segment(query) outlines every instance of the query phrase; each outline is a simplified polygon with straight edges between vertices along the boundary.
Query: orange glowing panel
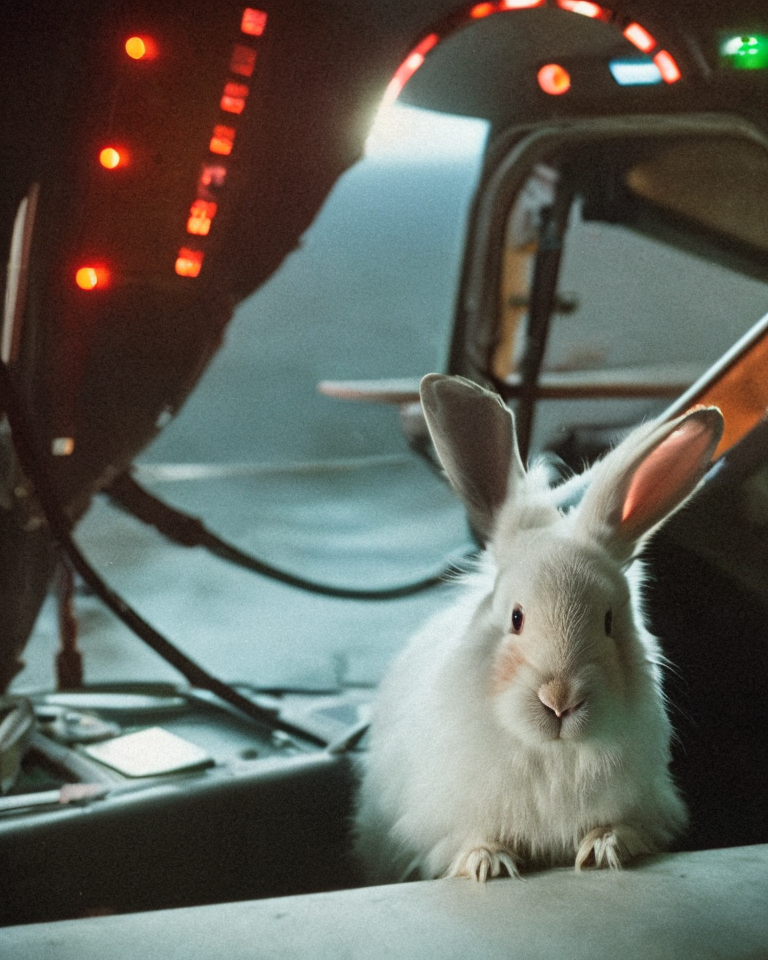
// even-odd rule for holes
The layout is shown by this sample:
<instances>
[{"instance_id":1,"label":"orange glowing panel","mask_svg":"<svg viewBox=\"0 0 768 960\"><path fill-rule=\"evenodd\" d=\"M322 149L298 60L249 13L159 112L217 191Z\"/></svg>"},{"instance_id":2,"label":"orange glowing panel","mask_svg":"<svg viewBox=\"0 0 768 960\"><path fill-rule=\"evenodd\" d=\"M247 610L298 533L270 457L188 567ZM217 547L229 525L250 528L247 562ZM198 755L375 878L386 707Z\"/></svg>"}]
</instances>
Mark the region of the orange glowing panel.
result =
<instances>
[{"instance_id":1,"label":"orange glowing panel","mask_svg":"<svg viewBox=\"0 0 768 960\"><path fill-rule=\"evenodd\" d=\"M119 167L127 165L128 160L128 156L126 151L122 149L118 149L114 147L106 147L99 152L99 163L106 169L113 170Z\"/></svg>"},{"instance_id":2,"label":"orange glowing panel","mask_svg":"<svg viewBox=\"0 0 768 960\"><path fill-rule=\"evenodd\" d=\"M665 50L661 50L653 57L653 61L661 74L663 80L669 84L676 82L681 78L681 71L672 56Z\"/></svg>"},{"instance_id":3,"label":"orange glowing panel","mask_svg":"<svg viewBox=\"0 0 768 960\"><path fill-rule=\"evenodd\" d=\"M235 133L235 129L233 128L221 125L215 125L209 147L211 152L217 154L225 156L230 154L234 145Z\"/></svg>"},{"instance_id":4,"label":"orange glowing panel","mask_svg":"<svg viewBox=\"0 0 768 960\"><path fill-rule=\"evenodd\" d=\"M593 3L588 0L557 0L557 4L560 8L586 17L598 19L608 19L609 12L597 4Z\"/></svg>"},{"instance_id":5,"label":"orange glowing panel","mask_svg":"<svg viewBox=\"0 0 768 960\"><path fill-rule=\"evenodd\" d=\"M541 89L546 93L552 95L561 95L567 92L571 86L571 79L569 74L562 66L552 63L541 67L537 75L538 82Z\"/></svg>"},{"instance_id":6,"label":"orange glowing panel","mask_svg":"<svg viewBox=\"0 0 768 960\"><path fill-rule=\"evenodd\" d=\"M178 276L196 278L201 271L204 255L202 251L194 250L187 248L180 248L175 264L175 271Z\"/></svg>"},{"instance_id":7,"label":"orange glowing panel","mask_svg":"<svg viewBox=\"0 0 768 960\"><path fill-rule=\"evenodd\" d=\"M80 268L76 271L75 278L75 282L80 289L86 291L91 291L97 289L103 289L108 285L110 277L109 271L105 267L98 265L88 265Z\"/></svg>"},{"instance_id":8,"label":"orange glowing panel","mask_svg":"<svg viewBox=\"0 0 768 960\"><path fill-rule=\"evenodd\" d=\"M240 44L236 44L233 49L230 61L230 72L243 77L250 77L253 73L255 67L256 57L256 51L250 48Z\"/></svg>"},{"instance_id":9,"label":"orange glowing panel","mask_svg":"<svg viewBox=\"0 0 768 960\"><path fill-rule=\"evenodd\" d=\"M212 220L216 213L217 205L215 202L198 199L192 205L187 223L187 232L191 234L204 236L208 234L210 230Z\"/></svg>"},{"instance_id":10,"label":"orange glowing panel","mask_svg":"<svg viewBox=\"0 0 768 960\"><path fill-rule=\"evenodd\" d=\"M157 55L157 46L152 38L144 36L132 36L125 41L125 51L130 58L137 61L142 60L153 60Z\"/></svg>"},{"instance_id":11,"label":"orange glowing panel","mask_svg":"<svg viewBox=\"0 0 768 960\"><path fill-rule=\"evenodd\" d=\"M648 52L656 46L656 41L640 24L633 22L624 29L623 34L631 43L643 52Z\"/></svg>"},{"instance_id":12,"label":"orange glowing panel","mask_svg":"<svg viewBox=\"0 0 768 960\"><path fill-rule=\"evenodd\" d=\"M220 103L220 108L225 112L236 114L240 114L244 109L249 90L248 86L245 84L230 82L225 84L223 94Z\"/></svg>"},{"instance_id":13,"label":"orange glowing panel","mask_svg":"<svg viewBox=\"0 0 768 960\"><path fill-rule=\"evenodd\" d=\"M473 19L481 19L494 13L497 8L495 3L487 2L476 4L470 11L470 17Z\"/></svg>"},{"instance_id":14,"label":"orange glowing panel","mask_svg":"<svg viewBox=\"0 0 768 960\"><path fill-rule=\"evenodd\" d=\"M268 18L267 13L261 10L250 8L246 8L243 13L241 24L241 31L247 35L256 36L260 36L264 33Z\"/></svg>"}]
</instances>

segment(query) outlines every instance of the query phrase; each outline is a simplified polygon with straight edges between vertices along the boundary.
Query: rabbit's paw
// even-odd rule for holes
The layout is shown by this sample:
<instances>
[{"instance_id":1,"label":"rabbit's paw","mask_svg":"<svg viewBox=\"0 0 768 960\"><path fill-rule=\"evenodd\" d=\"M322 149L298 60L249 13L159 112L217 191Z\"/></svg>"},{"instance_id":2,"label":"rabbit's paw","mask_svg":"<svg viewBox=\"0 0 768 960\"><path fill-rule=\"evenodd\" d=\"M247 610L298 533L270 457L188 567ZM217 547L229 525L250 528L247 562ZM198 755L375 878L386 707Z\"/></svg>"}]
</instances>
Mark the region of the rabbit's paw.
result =
<instances>
[{"instance_id":1,"label":"rabbit's paw","mask_svg":"<svg viewBox=\"0 0 768 960\"><path fill-rule=\"evenodd\" d=\"M494 843L490 843L464 849L454 860L445 875L447 877L467 877L483 884L490 877L498 877L504 870L511 877L519 877L516 859L512 853L504 846Z\"/></svg>"},{"instance_id":2,"label":"rabbit's paw","mask_svg":"<svg viewBox=\"0 0 768 960\"><path fill-rule=\"evenodd\" d=\"M655 852L655 848L634 828L623 825L613 827L599 827L592 830L581 840L576 856L575 867L578 872L587 867L619 869L636 857Z\"/></svg>"}]
</instances>

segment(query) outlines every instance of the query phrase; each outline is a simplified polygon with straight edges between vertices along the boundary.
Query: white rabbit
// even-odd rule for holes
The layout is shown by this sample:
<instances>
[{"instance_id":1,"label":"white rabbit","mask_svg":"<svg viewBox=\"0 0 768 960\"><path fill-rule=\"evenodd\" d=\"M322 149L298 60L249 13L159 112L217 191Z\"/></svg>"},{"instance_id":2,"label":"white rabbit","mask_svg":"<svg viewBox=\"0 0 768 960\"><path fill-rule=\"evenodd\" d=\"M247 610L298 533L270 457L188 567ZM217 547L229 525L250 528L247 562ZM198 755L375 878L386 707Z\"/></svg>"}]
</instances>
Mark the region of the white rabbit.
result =
<instances>
[{"instance_id":1,"label":"white rabbit","mask_svg":"<svg viewBox=\"0 0 768 960\"><path fill-rule=\"evenodd\" d=\"M370 883L442 876L467 876L483 881L504 871L514 876L522 866L562 865L619 867L634 857L662 850L686 824L687 812L669 773L671 728L661 687L659 647L641 623L639 588L643 576L635 557L650 534L689 498L706 471L723 430L718 408L699 408L673 421L641 425L587 473L586 491L578 506L566 512L558 507L564 487L550 489L541 464L526 472L518 454L513 417L498 396L460 378L431 374L421 382L422 403L437 453L475 528L490 543L458 602L431 619L397 658L382 683L375 708L356 814L355 844Z\"/></svg>"}]
</instances>

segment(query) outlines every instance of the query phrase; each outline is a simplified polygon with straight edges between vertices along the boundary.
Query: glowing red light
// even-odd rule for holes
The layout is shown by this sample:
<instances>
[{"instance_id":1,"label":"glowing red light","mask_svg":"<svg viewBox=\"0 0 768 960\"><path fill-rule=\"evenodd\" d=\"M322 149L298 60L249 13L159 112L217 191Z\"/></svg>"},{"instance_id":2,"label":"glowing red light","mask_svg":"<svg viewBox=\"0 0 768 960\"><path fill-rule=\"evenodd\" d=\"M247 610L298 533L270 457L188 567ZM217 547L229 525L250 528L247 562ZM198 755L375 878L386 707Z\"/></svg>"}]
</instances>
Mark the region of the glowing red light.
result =
<instances>
[{"instance_id":1,"label":"glowing red light","mask_svg":"<svg viewBox=\"0 0 768 960\"><path fill-rule=\"evenodd\" d=\"M208 234L210 230L212 220L216 213L217 205L215 202L198 199L192 205L187 223L187 232L191 234L204 236Z\"/></svg>"},{"instance_id":2,"label":"glowing red light","mask_svg":"<svg viewBox=\"0 0 768 960\"><path fill-rule=\"evenodd\" d=\"M152 38L144 36L132 36L125 41L125 50L128 56L134 60L153 60L157 55L157 46Z\"/></svg>"},{"instance_id":3,"label":"glowing red light","mask_svg":"<svg viewBox=\"0 0 768 960\"><path fill-rule=\"evenodd\" d=\"M439 34L433 33L422 40L411 52L395 73L387 88L384 99L384 104L390 104L396 99L409 80L424 62L426 55L439 41Z\"/></svg>"},{"instance_id":4,"label":"glowing red light","mask_svg":"<svg viewBox=\"0 0 768 960\"><path fill-rule=\"evenodd\" d=\"M99 152L99 163L106 169L113 170L119 167L127 165L128 161L128 156L126 151L122 149L118 149L114 147L106 147Z\"/></svg>"},{"instance_id":5,"label":"glowing red light","mask_svg":"<svg viewBox=\"0 0 768 960\"><path fill-rule=\"evenodd\" d=\"M653 61L659 70L664 81L669 84L676 82L681 78L681 72L677 64L670 54L665 50L661 50L653 57Z\"/></svg>"},{"instance_id":6,"label":"glowing red light","mask_svg":"<svg viewBox=\"0 0 768 960\"><path fill-rule=\"evenodd\" d=\"M240 114L244 109L249 90L248 85L231 82L225 84L223 94L220 102L220 106L223 111L235 114Z\"/></svg>"},{"instance_id":7,"label":"glowing red light","mask_svg":"<svg viewBox=\"0 0 768 960\"><path fill-rule=\"evenodd\" d=\"M186 248L180 248L175 264L175 271L177 275L184 277L197 277L200 273L204 257L203 252Z\"/></svg>"},{"instance_id":8,"label":"glowing red light","mask_svg":"<svg viewBox=\"0 0 768 960\"><path fill-rule=\"evenodd\" d=\"M75 282L80 289L86 291L91 291L97 289L103 289L108 285L110 277L109 271L104 266L88 265L79 268L76 272L75 277Z\"/></svg>"},{"instance_id":9,"label":"glowing red light","mask_svg":"<svg viewBox=\"0 0 768 960\"><path fill-rule=\"evenodd\" d=\"M495 3L487 2L476 4L470 11L470 17L474 19L481 19L495 13L497 8Z\"/></svg>"},{"instance_id":10,"label":"glowing red light","mask_svg":"<svg viewBox=\"0 0 768 960\"><path fill-rule=\"evenodd\" d=\"M538 82L541 89L546 93L552 95L561 95L565 93L570 89L571 83L571 79L568 73L562 66L552 63L541 67L537 75Z\"/></svg>"},{"instance_id":11,"label":"glowing red light","mask_svg":"<svg viewBox=\"0 0 768 960\"><path fill-rule=\"evenodd\" d=\"M230 154L234 145L235 133L235 129L233 128L221 125L216 125L209 146L210 152L225 156Z\"/></svg>"},{"instance_id":12,"label":"glowing red light","mask_svg":"<svg viewBox=\"0 0 768 960\"><path fill-rule=\"evenodd\" d=\"M557 0L557 5L563 9L586 17L600 19L607 19L609 16L609 12L599 5L588 0Z\"/></svg>"},{"instance_id":13,"label":"glowing red light","mask_svg":"<svg viewBox=\"0 0 768 960\"><path fill-rule=\"evenodd\" d=\"M501 0L500 9L505 10L512 10L523 9L541 6L545 3L545 0Z\"/></svg>"},{"instance_id":14,"label":"glowing red light","mask_svg":"<svg viewBox=\"0 0 768 960\"><path fill-rule=\"evenodd\" d=\"M656 46L656 41L640 24L633 22L624 29L623 34L631 43L643 52L648 52Z\"/></svg>"},{"instance_id":15,"label":"glowing red light","mask_svg":"<svg viewBox=\"0 0 768 960\"><path fill-rule=\"evenodd\" d=\"M250 8L246 8L243 13L241 24L241 31L246 34L253 36L262 36L266 27L268 17L266 12L256 9Z\"/></svg>"},{"instance_id":16,"label":"glowing red light","mask_svg":"<svg viewBox=\"0 0 768 960\"><path fill-rule=\"evenodd\" d=\"M230 72L243 77L250 77L253 73L255 67L256 57L256 51L251 48L238 44L236 44L233 49L230 61Z\"/></svg>"}]
</instances>

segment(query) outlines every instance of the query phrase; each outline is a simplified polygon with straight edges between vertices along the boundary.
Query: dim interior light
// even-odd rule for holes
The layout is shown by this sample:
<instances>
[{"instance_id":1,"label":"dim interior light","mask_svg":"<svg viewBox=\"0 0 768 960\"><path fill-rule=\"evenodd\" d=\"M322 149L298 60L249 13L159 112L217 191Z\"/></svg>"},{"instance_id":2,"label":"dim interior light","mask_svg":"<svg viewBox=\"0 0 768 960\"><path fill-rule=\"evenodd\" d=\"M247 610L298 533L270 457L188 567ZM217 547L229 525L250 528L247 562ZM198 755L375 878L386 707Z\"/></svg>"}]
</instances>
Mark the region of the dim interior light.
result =
<instances>
[{"instance_id":1,"label":"dim interior light","mask_svg":"<svg viewBox=\"0 0 768 960\"><path fill-rule=\"evenodd\" d=\"M178 276L196 278L200 273L204 257L203 251L190 249L184 247L179 250L175 264L175 271Z\"/></svg>"},{"instance_id":2,"label":"dim interior light","mask_svg":"<svg viewBox=\"0 0 768 960\"><path fill-rule=\"evenodd\" d=\"M230 61L230 71L238 76L249 77L253 74L256 61L256 50L241 44L236 44L233 49Z\"/></svg>"},{"instance_id":3,"label":"dim interior light","mask_svg":"<svg viewBox=\"0 0 768 960\"><path fill-rule=\"evenodd\" d=\"M656 46L656 40L640 24L633 22L626 27L623 32L624 37L640 50L644 52L648 52Z\"/></svg>"},{"instance_id":4,"label":"dim interior light","mask_svg":"<svg viewBox=\"0 0 768 960\"><path fill-rule=\"evenodd\" d=\"M157 46L152 38L144 36L130 36L125 43L125 51L130 58L137 61L144 60L153 60L157 55Z\"/></svg>"},{"instance_id":5,"label":"dim interior light","mask_svg":"<svg viewBox=\"0 0 768 960\"><path fill-rule=\"evenodd\" d=\"M127 165L128 158L126 151L118 149L114 147L106 147L99 152L99 163L106 169L113 170L119 167Z\"/></svg>"},{"instance_id":6,"label":"dim interior light","mask_svg":"<svg viewBox=\"0 0 768 960\"><path fill-rule=\"evenodd\" d=\"M81 290L88 291L105 288L108 284L110 279L110 274L106 267L99 265L88 265L79 268L75 274L75 280L76 284Z\"/></svg>"},{"instance_id":7,"label":"dim interior light","mask_svg":"<svg viewBox=\"0 0 768 960\"><path fill-rule=\"evenodd\" d=\"M235 133L235 128L220 125L215 125L209 148L212 153L226 156L230 154L234 145Z\"/></svg>"},{"instance_id":8,"label":"dim interior light","mask_svg":"<svg viewBox=\"0 0 768 960\"><path fill-rule=\"evenodd\" d=\"M55 437L51 443L51 452L53 456L69 456L73 454L75 447L75 440L71 437Z\"/></svg>"},{"instance_id":9,"label":"dim interior light","mask_svg":"<svg viewBox=\"0 0 768 960\"><path fill-rule=\"evenodd\" d=\"M215 202L202 199L196 199L192 205L187 224L187 232L191 234L204 236L209 233L213 217L215 216L217 209L217 205Z\"/></svg>"},{"instance_id":10,"label":"dim interior light","mask_svg":"<svg viewBox=\"0 0 768 960\"><path fill-rule=\"evenodd\" d=\"M568 73L563 67L558 64L553 63L542 66L538 72L537 77L540 88L546 93L550 95L561 95L565 93L570 89L571 83L571 79Z\"/></svg>"},{"instance_id":11,"label":"dim interior light","mask_svg":"<svg viewBox=\"0 0 768 960\"><path fill-rule=\"evenodd\" d=\"M653 58L653 62L657 67L665 83L669 84L677 82L681 77L681 72L677 64L671 55L665 50L660 50Z\"/></svg>"},{"instance_id":12,"label":"dim interior light","mask_svg":"<svg viewBox=\"0 0 768 960\"><path fill-rule=\"evenodd\" d=\"M249 90L248 85L239 83L229 82L225 84L222 97L220 102L220 106L223 111L235 114L240 114L244 109Z\"/></svg>"},{"instance_id":13,"label":"dim interior light","mask_svg":"<svg viewBox=\"0 0 768 960\"><path fill-rule=\"evenodd\" d=\"M264 32L266 27L268 16L266 12L258 9L250 8L246 8L243 12L241 23L241 31L247 35L256 36L261 36Z\"/></svg>"}]
</instances>

